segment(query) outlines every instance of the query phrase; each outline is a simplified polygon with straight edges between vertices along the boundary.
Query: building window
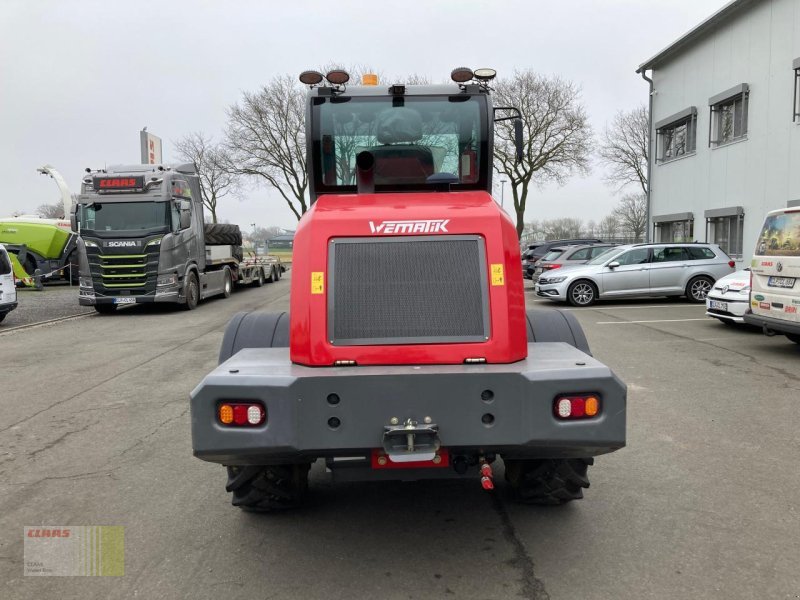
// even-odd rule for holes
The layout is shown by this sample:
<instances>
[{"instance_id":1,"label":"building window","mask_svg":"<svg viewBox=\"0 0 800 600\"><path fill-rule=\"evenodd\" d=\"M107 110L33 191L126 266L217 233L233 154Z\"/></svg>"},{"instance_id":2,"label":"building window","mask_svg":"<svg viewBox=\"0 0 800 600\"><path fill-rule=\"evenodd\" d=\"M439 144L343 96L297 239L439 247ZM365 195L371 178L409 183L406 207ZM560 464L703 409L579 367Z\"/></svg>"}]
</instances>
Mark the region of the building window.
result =
<instances>
[{"instance_id":1,"label":"building window","mask_svg":"<svg viewBox=\"0 0 800 600\"><path fill-rule=\"evenodd\" d=\"M705 211L706 223L706 241L716 244L727 254L732 257L741 259L743 255L743 224L744 212L741 206L721 209L713 209Z\"/></svg>"},{"instance_id":2,"label":"building window","mask_svg":"<svg viewBox=\"0 0 800 600\"><path fill-rule=\"evenodd\" d=\"M674 243L689 242L693 241L693 220L681 220L679 221L673 221L659 222L654 224L656 231L655 241L662 243Z\"/></svg>"},{"instance_id":3,"label":"building window","mask_svg":"<svg viewBox=\"0 0 800 600\"><path fill-rule=\"evenodd\" d=\"M695 152L696 146L696 133L697 109L693 106L660 121L655 124L658 142L657 147L657 161L666 162Z\"/></svg>"},{"instance_id":4,"label":"building window","mask_svg":"<svg viewBox=\"0 0 800 600\"><path fill-rule=\"evenodd\" d=\"M794 80L793 116L793 122L797 122L800 117L800 58L793 60Z\"/></svg>"},{"instance_id":5,"label":"building window","mask_svg":"<svg viewBox=\"0 0 800 600\"><path fill-rule=\"evenodd\" d=\"M710 110L710 120L709 145L714 146L723 145L746 137L747 131L747 126L749 94L749 88L747 84L741 84L714 97L709 100Z\"/></svg>"}]
</instances>

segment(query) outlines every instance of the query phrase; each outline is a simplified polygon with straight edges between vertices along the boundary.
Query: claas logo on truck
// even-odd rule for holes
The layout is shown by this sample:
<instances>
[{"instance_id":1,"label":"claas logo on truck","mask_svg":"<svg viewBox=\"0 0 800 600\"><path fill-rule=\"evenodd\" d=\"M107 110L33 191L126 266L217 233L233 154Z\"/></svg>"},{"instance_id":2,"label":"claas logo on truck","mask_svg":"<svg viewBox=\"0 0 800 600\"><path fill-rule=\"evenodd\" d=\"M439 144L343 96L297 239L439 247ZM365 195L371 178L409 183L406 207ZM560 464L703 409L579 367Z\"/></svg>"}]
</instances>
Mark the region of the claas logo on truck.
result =
<instances>
[{"instance_id":1,"label":"claas logo on truck","mask_svg":"<svg viewBox=\"0 0 800 600\"><path fill-rule=\"evenodd\" d=\"M385 221L376 224L375 222L369 220L370 231L374 234L426 233L448 233L447 226L449 219L437 219L433 220L419 220Z\"/></svg>"}]
</instances>

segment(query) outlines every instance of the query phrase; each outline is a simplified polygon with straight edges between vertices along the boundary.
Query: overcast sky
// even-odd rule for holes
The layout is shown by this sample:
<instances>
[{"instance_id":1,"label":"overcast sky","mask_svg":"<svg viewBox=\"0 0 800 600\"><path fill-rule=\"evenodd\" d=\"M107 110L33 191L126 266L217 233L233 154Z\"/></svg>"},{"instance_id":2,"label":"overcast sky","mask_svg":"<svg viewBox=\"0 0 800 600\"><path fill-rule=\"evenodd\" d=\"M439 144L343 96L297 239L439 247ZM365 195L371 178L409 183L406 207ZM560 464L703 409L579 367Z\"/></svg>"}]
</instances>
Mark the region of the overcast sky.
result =
<instances>
[{"instance_id":1,"label":"overcast sky","mask_svg":"<svg viewBox=\"0 0 800 600\"><path fill-rule=\"evenodd\" d=\"M578 82L595 132L599 135L615 113L647 101L647 85L634 71L638 65L725 4L725 0L572 0L482 1L390 0L305 2L162 0L158 1L2 0L0 7L0 197L0 216L58 201L57 186L35 170L47 162L61 172L75 193L84 168L139 161L139 132L144 126L164 140L164 162L175 161L172 142L192 130L220 136L225 124L225 110L246 90L254 90L278 73L297 73L324 63L369 64L388 74L418 73L445 82L454 66L494 67L501 77L526 68ZM570 216L599 220L613 207L616 198L602 182L602 166L596 164L590 177L572 179L564 187L549 186L529 196L526 220ZM226 199L219 207L219 217L249 228L250 223L294 228L296 221L276 192L254 186L239 199Z\"/></svg>"}]
</instances>

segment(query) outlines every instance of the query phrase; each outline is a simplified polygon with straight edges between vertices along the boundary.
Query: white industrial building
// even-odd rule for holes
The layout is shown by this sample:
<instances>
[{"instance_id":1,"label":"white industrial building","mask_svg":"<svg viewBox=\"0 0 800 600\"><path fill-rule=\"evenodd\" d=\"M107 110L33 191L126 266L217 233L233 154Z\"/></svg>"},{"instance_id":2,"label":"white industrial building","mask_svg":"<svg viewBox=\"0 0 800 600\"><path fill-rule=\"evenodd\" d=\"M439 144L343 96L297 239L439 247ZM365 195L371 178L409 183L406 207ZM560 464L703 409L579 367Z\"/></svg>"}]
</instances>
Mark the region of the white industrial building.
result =
<instances>
[{"instance_id":1,"label":"white industrial building","mask_svg":"<svg viewBox=\"0 0 800 600\"><path fill-rule=\"evenodd\" d=\"M735 0L640 66L637 72L651 81L650 106L651 134L649 220L652 241L705 241L717 244L747 267L766 211L800 204L800 0Z\"/></svg>"}]
</instances>

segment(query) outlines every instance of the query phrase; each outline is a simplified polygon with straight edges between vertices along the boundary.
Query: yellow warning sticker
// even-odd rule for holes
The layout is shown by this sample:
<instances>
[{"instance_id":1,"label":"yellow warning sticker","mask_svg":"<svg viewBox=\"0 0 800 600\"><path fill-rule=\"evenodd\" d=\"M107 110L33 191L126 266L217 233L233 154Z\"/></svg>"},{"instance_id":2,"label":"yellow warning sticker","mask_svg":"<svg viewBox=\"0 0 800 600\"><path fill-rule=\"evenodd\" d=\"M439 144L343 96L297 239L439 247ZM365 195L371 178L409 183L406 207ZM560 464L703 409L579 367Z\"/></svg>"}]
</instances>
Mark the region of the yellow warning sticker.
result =
<instances>
[{"instance_id":1,"label":"yellow warning sticker","mask_svg":"<svg viewBox=\"0 0 800 600\"><path fill-rule=\"evenodd\" d=\"M504 286L504 268L502 263L498 264L491 264L491 282L492 286Z\"/></svg>"},{"instance_id":2,"label":"yellow warning sticker","mask_svg":"<svg viewBox=\"0 0 800 600\"><path fill-rule=\"evenodd\" d=\"M324 272L311 272L311 294L324 294Z\"/></svg>"}]
</instances>

